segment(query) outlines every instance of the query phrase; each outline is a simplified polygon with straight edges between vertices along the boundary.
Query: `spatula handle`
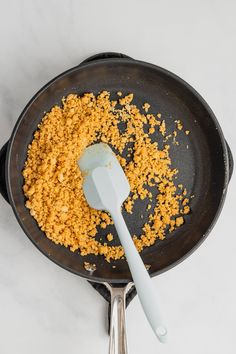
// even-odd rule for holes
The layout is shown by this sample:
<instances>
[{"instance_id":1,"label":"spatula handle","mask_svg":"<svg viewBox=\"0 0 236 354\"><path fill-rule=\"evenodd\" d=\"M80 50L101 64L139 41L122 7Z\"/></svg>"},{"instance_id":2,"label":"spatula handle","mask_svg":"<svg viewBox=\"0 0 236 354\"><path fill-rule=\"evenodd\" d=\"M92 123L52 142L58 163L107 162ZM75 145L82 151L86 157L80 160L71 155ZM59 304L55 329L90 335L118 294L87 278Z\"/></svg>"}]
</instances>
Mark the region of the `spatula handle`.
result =
<instances>
[{"instance_id":1,"label":"spatula handle","mask_svg":"<svg viewBox=\"0 0 236 354\"><path fill-rule=\"evenodd\" d=\"M125 253L136 289L142 306L146 316L154 332L158 338L162 343L166 341L167 337L167 330L162 320L159 310L159 306L157 298L156 290L153 285L152 281L139 254L135 246L125 222L121 213L118 209L116 212L112 213L112 217L118 234L122 245L125 251Z\"/></svg>"}]
</instances>

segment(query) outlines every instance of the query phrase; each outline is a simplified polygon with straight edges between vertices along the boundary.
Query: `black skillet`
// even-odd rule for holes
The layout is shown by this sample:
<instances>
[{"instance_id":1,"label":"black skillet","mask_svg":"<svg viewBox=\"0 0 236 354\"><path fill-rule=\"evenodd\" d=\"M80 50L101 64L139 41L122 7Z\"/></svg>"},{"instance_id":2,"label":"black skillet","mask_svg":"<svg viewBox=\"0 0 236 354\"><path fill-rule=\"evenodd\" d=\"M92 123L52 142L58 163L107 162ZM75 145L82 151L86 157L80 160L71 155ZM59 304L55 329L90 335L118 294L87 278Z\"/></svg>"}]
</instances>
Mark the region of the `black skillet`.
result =
<instances>
[{"instance_id":1,"label":"black skillet","mask_svg":"<svg viewBox=\"0 0 236 354\"><path fill-rule=\"evenodd\" d=\"M104 53L91 57L78 66L67 71L46 84L31 100L20 115L9 141L1 150L1 167L0 186L2 195L11 205L19 223L26 234L39 250L51 260L65 269L70 271L93 282L114 285L110 290L117 293L112 295L113 301L117 294L122 297L124 293L125 284L131 283L131 275L126 261L122 260L109 264L101 256L97 257L93 256L82 257L78 252L73 253L61 246L55 244L46 238L25 206L25 198L22 191L23 179L21 173L25 162L28 144L32 141L33 134L46 111L56 104L60 104L62 97L73 92L79 94L86 92L92 92L96 94L104 89L111 92L112 97L116 97L116 92L121 91L125 94L134 93L134 103L141 107L145 101L151 104L151 112L161 112L170 130L174 130L175 120L180 119L183 123L184 129L191 131L188 136L181 131L178 136L179 145L172 145L170 152L173 166L179 170L178 177L175 184L181 183L187 188L188 196L194 195L191 201L191 212L186 218L186 223L164 239L141 253L144 263L151 265L150 275L154 276L176 265L192 253L204 240L214 225L219 215L224 202L228 185L233 169L233 161L231 152L226 142L218 122L213 112L200 95L187 83L169 71L151 64L139 61L118 53ZM139 201L136 206L133 215L124 215L131 234L139 235L146 216L147 201ZM89 272L84 269L84 261L97 264L97 271ZM108 231L99 230L99 237L105 237ZM161 145L163 140L157 134L154 139ZM114 244L118 243L118 239L114 237ZM121 291L114 290L115 286Z\"/></svg>"}]
</instances>

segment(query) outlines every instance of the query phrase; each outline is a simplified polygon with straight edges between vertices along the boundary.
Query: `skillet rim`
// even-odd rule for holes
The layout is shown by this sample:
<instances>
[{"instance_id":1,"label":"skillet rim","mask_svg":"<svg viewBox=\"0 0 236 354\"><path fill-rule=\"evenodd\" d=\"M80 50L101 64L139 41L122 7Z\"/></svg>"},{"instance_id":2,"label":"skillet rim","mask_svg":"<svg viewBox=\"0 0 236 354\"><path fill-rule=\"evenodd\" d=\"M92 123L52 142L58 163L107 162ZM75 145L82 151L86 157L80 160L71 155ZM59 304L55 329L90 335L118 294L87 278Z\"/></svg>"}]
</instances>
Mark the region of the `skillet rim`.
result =
<instances>
[{"instance_id":1,"label":"skillet rim","mask_svg":"<svg viewBox=\"0 0 236 354\"><path fill-rule=\"evenodd\" d=\"M102 283L106 282L115 284L132 282L132 278L121 279L103 278L94 276L89 274L85 275L62 264L53 258L39 247L26 229L17 211L11 188L10 175L10 159L15 136L23 118L29 108L33 103L50 85L71 73L78 70L105 63L114 64L120 63L124 64L132 62L135 65L141 65L144 69L146 68L156 70L161 73L183 85L187 90L191 92L208 113L217 130L218 135L222 145L224 165L224 178L223 189L221 192L221 197L219 201L218 208L208 228L205 233L197 243L187 252L183 256L157 272L149 273L151 277L161 274L181 263L187 258L202 244L213 228L222 210L227 192L227 189L230 175L229 174L229 157L225 139L219 123L213 111L201 95L188 83L177 75L163 68L153 64L131 58L110 58L100 59L84 62L63 72L52 79L41 88L35 94L26 105L15 124L10 138L8 144L6 156L6 166L5 173L7 193L9 198L9 201L18 222L26 235L42 254L62 268L90 281Z\"/></svg>"}]
</instances>

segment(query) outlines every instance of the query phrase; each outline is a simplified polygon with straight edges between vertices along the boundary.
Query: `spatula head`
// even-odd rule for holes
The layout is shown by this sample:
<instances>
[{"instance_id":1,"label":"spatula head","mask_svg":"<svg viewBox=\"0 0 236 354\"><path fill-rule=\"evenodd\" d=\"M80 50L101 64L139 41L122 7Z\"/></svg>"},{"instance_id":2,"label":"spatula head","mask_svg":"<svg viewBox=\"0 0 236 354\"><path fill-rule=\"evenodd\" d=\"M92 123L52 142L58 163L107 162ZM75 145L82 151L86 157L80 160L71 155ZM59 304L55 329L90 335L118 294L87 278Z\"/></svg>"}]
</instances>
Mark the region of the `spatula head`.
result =
<instances>
[{"instance_id":1,"label":"spatula head","mask_svg":"<svg viewBox=\"0 0 236 354\"><path fill-rule=\"evenodd\" d=\"M83 187L84 193L89 205L93 208L101 210L105 210L112 212L118 209L128 196L130 192L130 187L126 176L114 153L108 145L103 143L99 143L86 148L79 161L77 162L84 177Z\"/></svg>"}]
</instances>

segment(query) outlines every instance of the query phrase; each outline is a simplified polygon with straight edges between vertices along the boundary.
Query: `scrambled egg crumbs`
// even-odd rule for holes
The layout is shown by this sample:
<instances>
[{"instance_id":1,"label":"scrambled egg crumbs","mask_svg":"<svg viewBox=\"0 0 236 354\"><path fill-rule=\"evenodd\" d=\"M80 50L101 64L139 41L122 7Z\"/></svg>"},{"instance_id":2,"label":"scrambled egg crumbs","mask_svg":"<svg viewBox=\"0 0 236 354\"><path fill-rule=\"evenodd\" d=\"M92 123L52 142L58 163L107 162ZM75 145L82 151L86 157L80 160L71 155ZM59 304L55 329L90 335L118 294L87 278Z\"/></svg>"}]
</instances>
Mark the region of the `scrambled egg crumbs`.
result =
<instances>
[{"instance_id":1,"label":"scrambled egg crumbs","mask_svg":"<svg viewBox=\"0 0 236 354\"><path fill-rule=\"evenodd\" d=\"M90 271L88 272L93 272L97 269L96 264L92 264L88 262L84 262L84 266L85 270Z\"/></svg>"},{"instance_id":2,"label":"scrambled egg crumbs","mask_svg":"<svg viewBox=\"0 0 236 354\"><path fill-rule=\"evenodd\" d=\"M164 119L161 123L159 131L160 131L163 136L165 136L166 130L166 125Z\"/></svg>"},{"instance_id":3,"label":"scrambled egg crumbs","mask_svg":"<svg viewBox=\"0 0 236 354\"><path fill-rule=\"evenodd\" d=\"M107 236L107 239L109 242L113 240L113 236L110 232Z\"/></svg>"},{"instance_id":4,"label":"scrambled egg crumbs","mask_svg":"<svg viewBox=\"0 0 236 354\"><path fill-rule=\"evenodd\" d=\"M150 107L151 107L149 103L144 103L142 107L146 113L147 113Z\"/></svg>"},{"instance_id":5,"label":"scrambled egg crumbs","mask_svg":"<svg viewBox=\"0 0 236 354\"><path fill-rule=\"evenodd\" d=\"M146 127L153 133L164 135L166 130L165 120L160 121L160 112L156 117L152 114L142 114L139 108L132 103L133 93L119 99L119 103L110 99L110 92L104 91L96 96L92 93L87 93L81 96L72 93L62 100L62 107L54 106L50 112L46 113L34 134L34 138L28 149L28 153L23 172L24 182L23 190L27 199L26 206L46 236L55 243L69 247L71 251L79 251L81 255L103 255L107 261L119 259L123 259L124 253L122 246L107 245L96 239L99 227L104 229L113 223L108 213L90 208L84 196L82 187L83 177L78 167L77 162L86 147L96 142L101 141L110 145L115 152L122 166L129 181L131 189L131 194L124 204L125 211L132 213L136 199L152 201L152 193L148 190L148 186L155 187L158 191L153 211L150 210L148 218L144 223L141 235L133 235L133 239L139 252L144 248L153 245L157 239L163 240L167 232L171 232L184 223L183 214L188 214L190 210L186 196L187 192L183 185L179 185L179 193L173 181L178 172L176 169L171 168L171 160L169 154L169 145L165 145L163 149L159 149L157 142L153 142L144 129ZM131 158L127 159L121 156L127 144ZM110 232L107 236L107 241L112 241L113 236ZM120 122L126 126L123 132L119 127ZM151 209L149 203L147 209Z\"/></svg>"},{"instance_id":6,"label":"scrambled egg crumbs","mask_svg":"<svg viewBox=\"0 0 236 354\"><path fill-rule=\"evenodd\" d=\"M183 126L180 120L176 120L175 122L178 130L182 130L183 128Z\"/></svg>"}]
</instances>

